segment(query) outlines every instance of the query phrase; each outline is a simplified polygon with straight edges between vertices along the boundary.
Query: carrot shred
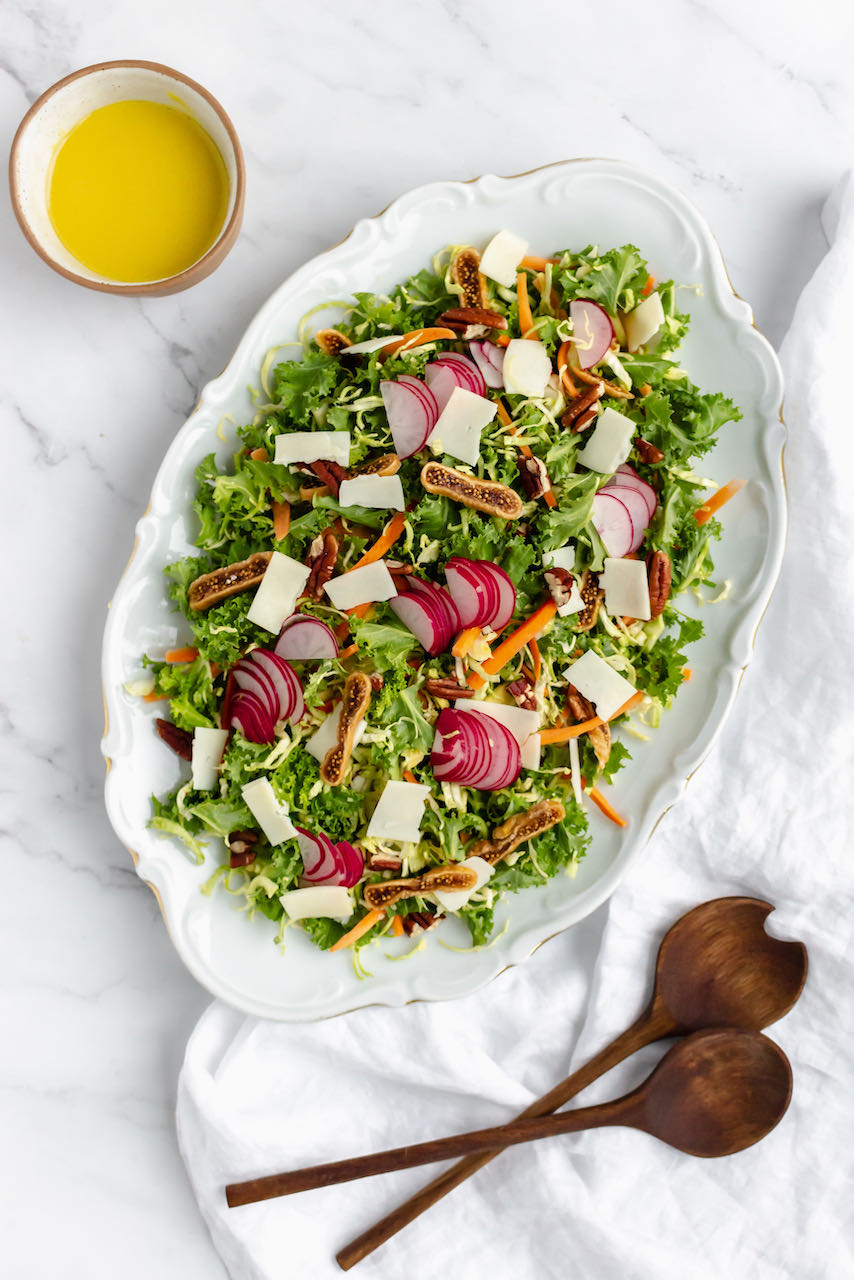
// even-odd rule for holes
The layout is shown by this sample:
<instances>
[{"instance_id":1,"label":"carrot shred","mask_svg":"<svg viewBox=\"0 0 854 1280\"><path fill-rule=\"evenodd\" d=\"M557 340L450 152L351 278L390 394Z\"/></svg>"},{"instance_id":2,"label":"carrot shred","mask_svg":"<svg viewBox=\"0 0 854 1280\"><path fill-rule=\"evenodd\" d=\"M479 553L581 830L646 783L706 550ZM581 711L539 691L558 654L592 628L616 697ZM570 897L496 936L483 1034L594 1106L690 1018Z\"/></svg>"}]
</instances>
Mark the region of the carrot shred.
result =
<instances>
[{"instance_id":1,"label":"carrot shred","mask_svg":"<svg viewBox=\"0 0 854 1280\"><path fill-rule=\"evenodd\" d=\"M385 913L382 909L371 909L360 921L328 949L331 953L348 947L359 939L384 917Z\"/></svg>"},{"instance_id":2,"label":"carrot shred","mask_svg":"<svg viewBox=\"0 0 854 1280\"><path fill-rule=\"evenodd\" d=\"M568 726L542 730L540 736L543 745L562 743L576 737L581 736L589 731L606 723L601 717L595 716L590 719ZM642 699L644 695L641 691L637 691L619 708L607 720L611 721L633 709Z\"/></svg>"},{"instance_id":3,"label":"carrot shred","mask_svg":"<svg viewBox=\"0 0 854 1280\"><path fill-rule=\"evenodd\" d=\"M537 638L556 613L556 604L550 598L537 608L528 619L506 637L496 648L490 657L483 665L483 670L489 675L495 674L517 653L528 644L531 639ZM468 678L469 686L476 690L483 686L486 681L478 672L472 672Z\"/></svg>"},{"instance_id":4,"label":"carrot shred","mask_svg":"<svg viewBox=\"0 0 854 1280\"><path fill-rule=\"evenodd\" d=\"M641 292L643 297L647 297L652 291L655 284L655 278L649 274Z\"/></svg>"},{"instance_id":5,"label":"carrot shred","mask_svg":"<svg viewBox=\"0 0 854 1280\"><path fill-rule=\"evenodd\" d=\"M358 568L381 559L385 553L399 538L405 526L406 512L397 512L385 526L381 535L363 554L351 568Z\"/></svg>"},{"instance_id":6,"label":"carrot shred","mask_svg":"<svg viewBox=\"0 0 854 1280\"><path fill-rule=\"evenodd\" d=\"M552 509L556 509L558 504L553 490L550 486L550 481L549 486L545 491L543 495L543 499L548 507Z\"/></svg>"},{"instance_id":7,"label":"carrot shred","mask_svg":"<svg viewBox=\"0 0 854 1280\"><path fill-rule=\"evenodd\" d=\"M694 513L695 519L698 525L702 525L708 521L714 513L718 510L746 485L746 480L732 480L720 488L705 501Z\"/></svg>"},{"instance_id":8,"label":"carrot shred","mask_svg":"<svg viewBox=\"0 0 854 1280\"><path fill-rule=\"evenodd\" d=\"M503 347L508 346L511 340L509 334L504 333L494 336L491 340L496 345Z\"/></svg>"},{"instance_id":9,"label":"carrot shred","mask_svg":"<svg viewBox=\"0 0 854 1280\"><path fill-rule=\"evenodd\" d=\"M299 494L301 500L311 502L315 496L320 497L326 496L331 492L327 486L310 486L306 487L300 487Z\"/></svg>"},{"instance_id":10,"label":"carrot shred","mask_svg":"<svg viewBox=\"0 0 854 1280\"><path fill-rule=\"evenodd\" d=\"M274 536L277 541L285 538L288 534L290 522L290 505L287 501L279 502L273 501L271 505L272 509Z\"/></svg>"},{"instance_id":11,"label":"carrot shred","mask_svg":"<svg viewBox=\"0 0 854 1280\"><path fill-rule=\"evenodd\" d=\"M542 671L542 658L536 638L532 638L528 643L528 647L532 657L533 665L533 681L535 685L538 682Z\"/></svg>"},{"instance_id":12,"label":"carrot shred","mask_svg":"<svg viewBox=\"0 0 854 1280\"><path fill-rule=\"evenodd\" d=\"M524 271L517 273L517 289L518 311L520 333L523 338L537 338L527 287L527 278Z\"/></svg>"},{"instance_id":13,"label":"carrot shred","mask_svg":"<svg viewBox=\"0 0 854 1280\"><path fill-rule=\"evenodd\" d=\"M500 398L497 402L497 415L502 424L508 427L513 426L513 420L503 402Z\"/></svg>"},{"instance_id":14,"label":"carrot shred","mask_svg":"<svg viewBox=\"0 0 854 1280\"><path fill-rule=\"evenodd\" d=\"M210 662L210 672L213 679L217 678L221 672L221 667L216 662Z\"/></svg>"},{"instance_id":15,"label":"carrot shred","mask_svg":"<svg viewBox=\"0 0 854 1280\"><path fill-rule=\"evenodd\" d=\"M359 650L357 644L353 643L338 653L338 661L344 661L348 659Z\"/></svg>"},{"instance_id":16,"label":"carrot shred","mask_svg":"<svg viewBox=\"0 0 854 1280\"><path fill-rule=\"evenodd\" d=\"M647 382L642 385L639 392L640 396L643 398L649 395L652 390L651 385Z\"/></svg>"},{"instance_id":17,"label":"carrot shred","mask_svg":"<svg viewBox=\"0 0 854 1280\"><path fill-rule=\"evenodd\" d=\"M519 266L523 268L538 271L543 271L548 264L554 265L558 263L559 259L553 257L549 258L541 257L533 255L527 255L521 259Z\"/></svg>"},{"instance_id":18,"label":"carrot shred","mask_svg":"<svg viewBox=\"0 0 854 1280\"><path fill-rule=\"evenodd\" d=\"M442 339L456 340L459 335L450 329L443 327L429 327L412 331L400 338L392 341L381 349L380 358L384 360L395 353Z\"/></svg>"},{"instance_id":19,"label":"carrot shred","mask_svg":"<svg viewBox=\"0 0 854 1280\"><path fill-rule=\"evenodd\" d=\"M392 923L392 932L393 936L398 937L402 936L404 932L402 917L398 915L394 915Z\"/></svg>"},{"instance_id":20,"label":"carrot shred","mask_svg":"<svg viewBox=\"0 0 854 1280\"><path fill-rule=\"evenodd\" d=\"M164 659L166 663L173 664L177 664L193 662L199 655L199 650L191 646L167 650Z\"/></svg>"},{"instance_id":21,"label":"carrot shred","mask_svg":"<svg viewBox=\"0 0 854 1280\"><path fill-rule=\"evenodd\" d=\"M151 703L168 700L168 695L158 693L155 689L147 694L143 695L143 700L147 703Z\"/></svg>"},{"instance_id":22,"label":"carrot shred","mask_svg":"<svg viewBox=\"0 0 854 1280\"><path fill-rule=\"evenodd\" d=\"M344 610L348 617L354 617L361 618L366 617L369 613L373 611L374 606L374 602L367 602L348 609Z\"/></svg>"},{"instance_id":23,"label":"carrot shred","mask_svg":"<svg viewBox=\"0 0 854 1280\"><path fill-rule=\"evenodd\" d=\"M477 626L472 626L460 632L451 650L453 658L461 658L465 657L478 637L481 633L481 628Z\"/></svg>"},{"instance_id":24,"label":"carrot shred","mask_svg":"<svg viewBox=\"0 0 854 1280\"><path fill-rule=\"evenodd\" d=\"M692 671L689 667L685 667L682 671L683 682L688 682L692 677Z\"/></svg>"},{"instance_id":25,"label":"carrot shred","mask_svg":"<svg viewBox=\"0 0 854 1280\"><path fill-rule=\"evenodd\" d=\"M599 790L595 787L591 787L587 793L604 815L615 824L621 827L626 827L627 823Z\"/></svg>"},{"instance_id":26,"label":"carrot shred","mask_svg":"<svg viewBox=\"0 0 854 1280\"><path fill-rule=\"evenodd\" d=\"M402 770L402 776L405 781L409 783L417 783L417 779L411 770Z\"/></svg>"},{"instance_id":27,"label":"carrot shred","mask_svg":"<svg viewBox=\"0 0 854 1280\"><path fill-rule=\"evenodd\" d=\"M568 357L573 345L570 341L564 341L559 348L557 358L557 363L558 373L562 384L568 395L572 398L577 394L578 390L569 373L568 368Z\"/></svg>"},{"instance_id":28,"label":"carrot shred","mask_svg":"<svg viewBox=\"0 0 854 1280\"><path fill-rule=\"evenodd\" d=\"M260 447L250 451L249 455L250 459L263 462L269 461L269 454L266 448Z\"/></svg>"}]
</instances>

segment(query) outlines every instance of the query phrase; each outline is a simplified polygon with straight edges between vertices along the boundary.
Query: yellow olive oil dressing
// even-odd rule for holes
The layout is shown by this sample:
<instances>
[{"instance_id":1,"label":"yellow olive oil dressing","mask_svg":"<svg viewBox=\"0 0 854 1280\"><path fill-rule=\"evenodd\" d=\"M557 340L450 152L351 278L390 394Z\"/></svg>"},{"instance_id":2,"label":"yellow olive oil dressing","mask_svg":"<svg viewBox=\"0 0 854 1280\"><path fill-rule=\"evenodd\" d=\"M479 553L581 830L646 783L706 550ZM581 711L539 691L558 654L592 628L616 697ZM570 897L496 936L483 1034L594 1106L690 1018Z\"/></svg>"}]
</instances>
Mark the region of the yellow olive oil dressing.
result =
<instances>
[{"instance_id":1,"label":"yellow olive oil dressing","mask_svg":"<svg viewBox=\"0 0 854 1280\"><path fill-rule=\"evenodd\" d=\"M222 156L209 134L184 110L156 102L130 100L99 107L77 124L58 147L49 179L48 206L50 219L61 242L78 261L97 274L119 282L134 283L164 279L190 267L206 253L221 232L229 200L229 180Z\"/></svg>"}]
</instances>

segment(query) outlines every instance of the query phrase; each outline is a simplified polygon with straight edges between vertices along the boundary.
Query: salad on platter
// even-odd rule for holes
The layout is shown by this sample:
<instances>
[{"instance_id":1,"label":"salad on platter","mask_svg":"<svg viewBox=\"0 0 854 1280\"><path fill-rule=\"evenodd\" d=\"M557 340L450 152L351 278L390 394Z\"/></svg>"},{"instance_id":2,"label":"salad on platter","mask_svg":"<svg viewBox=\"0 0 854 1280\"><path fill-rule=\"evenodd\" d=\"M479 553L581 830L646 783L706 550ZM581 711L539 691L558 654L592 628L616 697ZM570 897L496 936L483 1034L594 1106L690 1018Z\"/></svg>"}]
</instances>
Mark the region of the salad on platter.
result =
<instances>
[{"instance_id":1,"label":"salad on platter","mask_svg":"<svg viewBox=\"0 0 854 1280\"><path fill-rule=\"evenodd\" d=\"M181 840L200 863L211 836L224 853L203 892L230 892L247 911L277 921L276 940L298 926L323 950L357 950L378 937L421 935L452 913L467 925L474 946L491 945L496 905L505 895L574 871L589 845L591 805L621 827L628 821L603 791L630 756L626 738L645 739L690 674L686 649L703 628L674 603L680 593L716 587L709 544L722 533L714 512L741 487L736 480L713 492L693 467L740 412L725 395L698 390L675 358L689 321L678 308L679 284L655 281L636 247L568 249L543 259L506 229L483 248L453 245L388 295L363 293L339 307L335 327L314 328L319 312L303 318L296 360L272 350L263 362L254 421L237 429L239 449L225 468L212 452L197 467L195 554L166 567L169 595L192 633L187 646L143 659L147 675L131 689L158 704L157 732L190 769L170 794L153 799L152 827Z\"/></svg>"}]
</instances>

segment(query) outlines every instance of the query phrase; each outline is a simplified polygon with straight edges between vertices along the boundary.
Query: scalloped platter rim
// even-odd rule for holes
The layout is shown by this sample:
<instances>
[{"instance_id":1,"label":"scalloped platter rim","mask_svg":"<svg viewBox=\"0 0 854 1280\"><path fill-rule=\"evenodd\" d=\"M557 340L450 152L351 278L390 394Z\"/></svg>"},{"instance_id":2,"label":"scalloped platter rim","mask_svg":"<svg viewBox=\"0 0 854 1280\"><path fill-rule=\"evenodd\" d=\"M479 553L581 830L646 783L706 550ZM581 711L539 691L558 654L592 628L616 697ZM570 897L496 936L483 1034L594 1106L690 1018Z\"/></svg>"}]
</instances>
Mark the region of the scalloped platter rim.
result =
<instances>
[{"instance_id":1,"label":"scalloped platter rim","mask_svg":"<svg viewBox=\"0 0 854 1280\"><path fill-rule=\"evenodd\" d=\"M437 182L406 193L375 218L359 221L345 241L308 262L279 287L255 316L224 373L206 386L197 407L168 450L154 482L149 508L137 524L135 548L113 598L104 637L102 671L107 725L102 747L107 762L106 807L116 834L132 853L138 874L153 889L180 957L202 986L244 1012L285 1021L306 1021L376 1004L391 1005L469 995L604 902L640 855L661 816L677 801L687 780L705 758L726 717L752 652L754 636L780 570L786 530L781 372L773 350L755 327L750 307L733 292L717 243L702 217L680 193L656 177L616 160L569 160L514 177L485 176L469 182ZM703 462L703 472L720 484L737 474L750 482L724 515L725 534L714 550L718 573L731 584L726 600L702 612L707 635L690 651L693 675L649 742L631 741L633 760L617 777L611 796L631 821L624 832L591 811L592 848L576 873L509 897L497 913L497 939L487 949L466 950L467 930L454 920L427 936L418 954L398 963L409 942L389 939L359 953L371 976L359 979L347 954L324 954L294 929L287 933L284 954L273 944L274 925L264 918L247 919L224 892L205 897L199 890L220 858L214 841L203 866L192 865L179 843L147 829L151 795L174 786L175 764L151 730L156 709L124 691L124 683L138 670L141 652L160 652L182 638L164 595L162 568L167 562L191 551L193 468L212 449L224 460L235 446L223 423L249 421L254 411L249 389L269 348L294 339L299 320L313 306L363 290L382 291L428 263L447 242L482 244L505 225L526 238L534 253L594 243L604 246L636 243L657 279L672 278L688 286L679 305L692 313L692 330L678 359L703 389L726 391L744 409L744 420L723 428L719 443Z\"/></svg>"}]
</instances>

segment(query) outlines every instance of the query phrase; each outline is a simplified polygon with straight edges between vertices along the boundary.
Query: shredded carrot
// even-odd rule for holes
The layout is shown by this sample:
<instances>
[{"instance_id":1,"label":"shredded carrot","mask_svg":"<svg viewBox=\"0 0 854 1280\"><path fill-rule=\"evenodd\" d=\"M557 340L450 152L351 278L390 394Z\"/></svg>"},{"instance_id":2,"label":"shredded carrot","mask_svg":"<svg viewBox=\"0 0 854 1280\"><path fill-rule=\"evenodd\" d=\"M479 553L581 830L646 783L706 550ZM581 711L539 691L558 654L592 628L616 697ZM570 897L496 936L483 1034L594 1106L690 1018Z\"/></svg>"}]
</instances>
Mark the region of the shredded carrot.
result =
<instances>
[{"instance_id":1,"label":"shredded carrot","mask_svg":"<svg viewBox=\"0 0 854 1280\"><path fill-rule=\"evenodd\" d=\"M406 512L397 512L385 526L382 533L375 543L363 553L351 568L358 568L381 559L387 550L397 541L405 527Z\"/></svg>"},{"instance_id":2,"label":"shredded carrot","mask_svg":"<svg viewBox=\"0 0 854 1280\"><path fill-rule=\"evenodd\" d=\"M593 801L606 817L620 827L626 827L627 823L613 807L601 792L596 787L591 787L587 793Z\"/></svg>"},{"instance_id":3,"label":"shredded carrot","mask_svg":"<svg viewBox=\"0 0 854 1280\"><path fill-rule=\"evenodd\" d=\"M481 633L481 628L477 626L472 626L460 632L451 650L453 658L461 658L465 657L478 637Z\"/></svg>"},{"instance_id":4,"label":"shredded carrot","mask_svg":"<svg viewBox=\"0 0 854 1280\"><path fill-rule=\"evenodd\" d=\"M385 911L378 909L372 909L357 924L340 938L328 951L334 952L348 947L359 939L384 917Z\"/></svg>"},{"instance_id":5,"label":"shredded carrot","mask_svg":"<svg viewBox=\"0 0 854 1280\"><path fill-rule=\"evenodd\" d=\"M685 667L682 671L683 682L688 682L692 677L692 671L689 667Z\"/></svg>"},{"instance_id":6,"label":"shredded carrot","mask_svg":"<svg viewBox=\"0 0 854 1280\"><path fill-rule=\"evenodd\" d=\"M569 373L568 368L568 357L573 345L570 341L564 341L559 348L557 358L557 366L559 375L563 386L568 395L572 398L577 394L578 390Z\"/></svg>"},{"instance_id":7,"label":"shredded carrot","mask_svg":"<svg viewBox=\"0 0 854 1280\"><path fill-rule=\"evenodd\" d=\"M199 650L191 646L167 650L165 656L165 662L171 664L176 664L193 662L199 655Z\"/></svg>"},{"instance_id":8,"label":"shredded carrot","mask_svg":"<svg viewBox=\"0 0 854 1280\"><path fill-rule=\"evenodd\" d=\"M546 258L533 255L527 255L521 259L519 266L523 268L539 271L544 271L547 264L557 264L559 260L556 258Z\"/></svg>"},{"instance_id":9,"label":"shredded carrot","mask_svg":"<svg viewBox=\"0 0 854 1280\"><path fill-rule=\"evenodd\" d=\"M326 496L331 492L327 486L311 486L307 487L300 487L299 494L301 500L311 502L315 496L320 497Z\"/></svg>"},{"instance_id":10,"label":"shredded carrot","mask_svg":"<svg viewBox=\"0 0 854 1280\"><path fill-rule=\"evenodd\" d=\"M723 486L708 498L694 513L697 524L702 525L708 521L714 513L718 510L746 485L746 480L732 480Z\"/></svg>"},{"instance_id":11,"label":"shredded carrot","mask_svg":"<svg viewBox=\"0 0 854 1280\"><path fill-rule=\"evenodd\" d=\"M548 507L552 509L556 509L558 504L549 480L549 487L544 490L543 499Z\"/></svg>"},{"instance_id":12,"label":"shredded carrot","mask_svg":"<svg viewBox=\"0 0 854 1280\"><path fill-rule=\"evenodd\" d=\"M357 644L353 643L338 653L338 661L345 661L356 653L358 649Z\"/></svg>"},{"instance_id":13,"label":"shredded carrot","mask_svg":"<svg viewBox=\"0 0 854 1280\"><path fill-rule=\"evenodd\" d=\"M414 330L400 338L392 341L381 349L380 357L382 361L395 353L442 339L456 340L460 336L450 329L443 327L434 327Z\"/></svg>"},{"instance_id":14,"label":"shredded carrot","mask_svg":"<svg viewBox=\"0 0 854 1280\"><path fill-rule=\"evenodd\" d=\"M500 398L497 402L497 415L502 424L508 427L513 426L513 420L502 400Z\"/></svg>"},{"instance_id":15,"label":"shredded carrot","mask_svg":"<svg viewBox=\"0 0 854 1280\"><path fill-rule=\"evenodd\" d=\"M402 936L404 932L402 917L398 915L394 915L392 923L392 934L396 937Z\"/></svg>"},{"instance_id":16,"label":"shredded carrot","mask_svg":"<svg viewBox=\"0 0 854 1280\"><path fill-rule=\"evenodd\" d=\"M495 336L490 340L496 345L503 347L508 346L511 340L508 334L502 333Z\"/></svg>"},{"instance_id":17,"label":"shredded carrot","mask_svg":"<svg viewBox=\"0 0 854 1280\"><path fill-rule=\"evenodd\" d=\"M542 658L536 638L532 638L527 645L532 656L534 683L538 683L542 669Z\"/></svg>"},{"instance_id":18,"label":"shredded carrot","mask_svg":"<svg viewBox=\"0 0 854 1280\"><path fill-rule=\"evenodd\" d=\"M269 454L266 448L260 447L250 451L249 456L252 460L264 462L269 461Z\"/></svg>"},{"instance_id":19,"label":"shredded carrot","mask_svg":"<svg viewBox=\"0 0 854 1280\"><path fill-rule=\"evenodd\" d=\"M527 286L527 278L524 271L517 273L517 289L518 313L520 333L523 338L538 338L534 326Z\"/></svg>"},{"instance_id":20,"label":"shredded carrot","mask_svg":"<svg viewBox=\"0 0 854 1280\"><path fill-rule=\"evenodd\" d=\"M655 278L649 274L641 292L643 297L647 297L652 291L655 285Z\"/></svg>"},{"instance_id":21,"label":"shredded carrot","mask_svg":"<svg viewBox=\"0 0 854 1280\"><path fill-rule=\"evenodd\" d=\"M550 598L537 608L528 619L506 637L496 648L490 657L483 665L484 671L490 675L495 674L517 653L528 644L531 639L536 639L556 614L556 605ZM468 678L469 686L476 690L483 686L486 682L483 676L473 671Z\"/></svg>"},{"instance_id":22,"label":"shredded carrot","mask_svg":"<svg viewBox=\"0 0 854 1280\"><path fill-rule=\"evenodd\" d=\"M417 779L411 770L402 770L402 776L405 781L409 783L417 783Z\"/></svg>"},{"instance_id":23,"label":"shredded carrot","mask_svg":"<svg viewBox=\"0 0 854 1280\"><path fill-rule=\"evenodd\" d=\"M651 384L645 382L640 389L639 393L642 398L648 396L652 391Z\"/></svg>"},{"instance_id":24,"label":"shredded carrot","mask_svg":"<svg viewBox=\"0 0 854 1280\"><path fill-rule=\"evenodd\" d=\"M606 723L601 717L597 716L574 725L543 730L540 735L543 745L561 743L582 735ZM637 691L619 708L607 720L611 721L630 711L642 700L644 695L641 691Z\"/></svg>"},{"instance_id":25,"label":"shredded carrot","mask_svg":"<svg viewBox=\"0 0 854 1280\"><path fill-rule=\"evenodd\" d=\"M340 642L344 640L350 629L349 619L345 618L342 622L338 623L333 629L336 639Z\"/></svg>"},{"instance_id":26,"label":"shredded carrot","mask_svg":"<svg viewBox=\"0 0 854 1280\"><path fill-rule=\"evenodd\" d=\"M158 693L155 689L149 693L142 696L144 702L149 703L168 700L168 695Z\"/></svg>"},{"instance_id":27,"label":"shredded carrot","mask_svg":"<svg viewBox=\"0 0 854 1280\"><path fill-rule=\"evenodd\" d=\"M274 536L277 540L284 539L288 534L290 522L290 506L287 501L279 502L273 501L271 505L272 509Z\"/></svg>"},{"instance_id":28,"label":"shredded carrot","mask_svg":"<svg viewBox=\"0 0 854 1280\"><path fill-rule=\"evenodd\" d=\"M218 663L212 662L210 666L211 677L214 679L218 677L221 672L221 668Z\"/></svg>"},{"instance_id":29,"label":"shredded carrot","mask_svg":"<svg viewBox=\"0 0 854 1280\"><path fill-rule=\"evenodd\" d=\"M343 611L350 617L354 617L361 618L366 616L374 610L374 602L367 602L345 610Z\"/></svg>"}]
</instances>

